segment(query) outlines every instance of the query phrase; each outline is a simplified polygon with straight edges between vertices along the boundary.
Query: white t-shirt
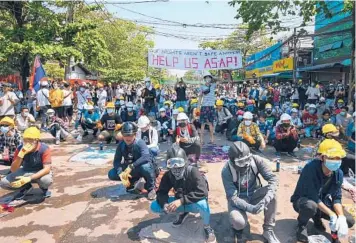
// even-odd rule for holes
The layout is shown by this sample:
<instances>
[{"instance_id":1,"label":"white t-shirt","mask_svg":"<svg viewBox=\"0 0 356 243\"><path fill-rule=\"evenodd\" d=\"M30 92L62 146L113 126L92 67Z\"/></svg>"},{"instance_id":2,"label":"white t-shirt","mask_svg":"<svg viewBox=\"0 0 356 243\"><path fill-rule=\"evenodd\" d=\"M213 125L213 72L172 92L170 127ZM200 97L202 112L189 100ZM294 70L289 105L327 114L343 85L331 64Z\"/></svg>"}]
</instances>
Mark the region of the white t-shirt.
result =
<instances>
[{"instance_id":1,"label":"white t-shirt","mask_svg":"<svg viewBox=\"0 0 356 243\"><path fill-rule=\"evenodd\" d=\"M76 91L77 101L77 108L81 110L82 109L84 109L84 107L87 103L88 99L88 97L91 97L89 90L85 90L84 92Z\"/></svg>"},{"instance_id":2,"label":"white t-shirt","mask_svg":"<svg viewBox=\"0 0 356 243\"><path fill-rule=\"evenodd\" d=\"M308 95L308 99L317 99L318 97L319 95L320 97L320 92L319 88L313 87L310 86L310 88L309 86L306 92L306 95Z\"/></svg>"},{"instance_id":3,"label":"white t-shirt","mask_svg":"<svg viewBox=\"0 0 356 243\"><path fill-rule=\"evenodd\" d=\"M49 95L49 90L46 88L44 88L40 90L37 93L37 98L38 106L43 107L49 105L50 105L50 103L48 99Z\"/></svg>"},{"instance_id":4,"label":"white t-shirt","mask_svg":"<svg viewBox=\"0 0 356 243\"><path fill-rule=\"evenodd\" d=\"M106 90L101 90L103 91L99 91L98 94L98 104L105 104L107 98L107 94Z\"/></svg>"},{"instance_id":5,"label":"white t-shirt","mask_svg":"<svg viewBox=\"0 0 356 243\"><path fill-rule=\"evenodd\" d=\"M72 106L72 91L68 90L63 90L64 97L67 97L65 98L64 98L63 102L63 106Z\"/></svg>"},{"instance_id":6,"label":"white t-shirt","mask_svg":"<svg viewBox=\"0 0 356 243\"><path fill-rule=\"evenodd\" d=\"M15 103L16 104L19 100L15 94L16 93L11 92L7 92L7 93L3 95L4 96L0 98L2 104L0 107L0 116L13 115L15 115L14 105L11 103L9 99L13 100Z\"/></svg>"},{"instance_id":7,"label":"white t-shirt","mask_svg":"<svg viewBox=\"0 0 356 243\"><path fill-rule=\"evenodd\" d=\"M30 114L28 114L28 117L24 117L20 114L19 113L16 117L16 122L17 128L19 131L23 131L29 127L29 121L32 120L32 121L35 120L33 116Z\"/></svg>"}]
</instances>

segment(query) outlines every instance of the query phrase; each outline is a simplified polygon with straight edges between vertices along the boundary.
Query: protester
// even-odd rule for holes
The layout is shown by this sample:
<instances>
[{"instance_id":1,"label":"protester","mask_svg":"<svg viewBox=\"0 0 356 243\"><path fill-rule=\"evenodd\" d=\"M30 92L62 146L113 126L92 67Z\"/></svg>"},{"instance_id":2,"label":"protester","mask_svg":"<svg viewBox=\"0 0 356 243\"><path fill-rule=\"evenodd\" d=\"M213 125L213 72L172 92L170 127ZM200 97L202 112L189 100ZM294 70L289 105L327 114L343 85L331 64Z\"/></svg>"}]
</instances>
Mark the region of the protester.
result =
<instances>
[{"instance_id":1,"label":"protester","mask_svg":"<svg viewBox=\"0 0 356 243\"><path fill-rule=\"evenodd\" d=\"M150 78L146 78L145 81L145 87L142 92L142 97L144 100L144 106L145 114L148 115L154 115L155 111L156 101L155 99L156 95L156 91L152 86Z\"/></svg>"},{"instance_id":2,"label":"protester","mask_svg":"<svg viewBox=\"0 0 356 243\"><path fill-rule=\"evenodd\" d=\"M58 145L60 144L60 141L65 141L66 139L69 135L69 129L68 125L64 122L64 120L58 117L53 109L48 109L47 114L49 122L48 129L49 127L49 131L56 140L55 142L57 146Z\"/></svg>"},{"instance_id":3,"label":"protester","mask_svg":"<svg viewBox=\"0 0 356 243\"><path fill-rule=\"evenodd\" d=\"M221 175L228 203L228 207L229 217L237 242L246 242L243 238L243 230L248 224L247 212L253 214L258 214L264 211L263 237L270 243L280 243L274 232L276 209L276 193L278 185L278 179L272 172L262 158L251 154L249 148L245 143L238 141L231 146L228 153L229 157L229 161L223 167ZM262 187L259 174L268 182L267 186Z\"/></svg>"},{"instance_id":4,"label":"protester","mask_svg":"<svg viewBox=\"0 0 356 243\"><path fill-rule=\"evenodd\" d=\"M110 180L121 181L128 191L135 189L135 184L142 176L145 180L144 188L148 191L148 199L153 201L156 197L156 192L154 189L154 185L156 177L154 167L152 163L152 159L150 155L149 150L145 142L141 139L137 139L136 135L137 131L137 127L134 123L130 122L125 122L122 127L121 132L123 139L118 145L115 155L113 163L114 167L108 172L108 176Z\"/></svg>"},{"instance_id":5,"label":"protester","mask_svg":"<svg viewBox=\"0 0 356 243\"><path fill-rule=\"evenodd\" d=\"M11 85L9 84L4 84L3 87L3 94L1 98L0 96L0 119L1 119L7 116L13 118L15 117L15 107L19 100L15 94L16 93L12 92Z\"/></svg>"},{"instance_id":6,"label":"protester","mask_svg":"<svg viewBox=\"0 0 356 243\"><path fill-rule=\"evenodd\" d=\"M134 106L132 102L130 100L126 105L126 110L122 111L121 111L120 115L123 122L131 121L132 122L136 122L137 120L137 113L134 109Z\"/></svg>"},{"instance_id":7,"label":"protester","mask_svg":"<svg viewBox=\"0 0 356 243\"><path fill-rule=\"evenodd\" d=\"M120 115L114 112L115 107L113 102L108 102L106 106L106 113L102 116L100 120L97 124L97 128L101 131L99 135L98 134L98 139L100 142L100 149L103 149L102 142L104 141L108 144L110 144L112 140L118 140L117 136L122 125L122 121Z\"/></svg>"},{"instance_id":8,"label":"protester","mask_svg":"<svg viewBox=\"0 0 356 243\"><path fill-rule=\"evenodd\" d=\"M14 158L14 154L17 148L22 142L20 133L15 128L15 124L13 119L9 117L5 117L0 120L0 153L1 160L5 162L5 164L10 164L12 163Z\"/></svg>"},{"instance_id":9,"label":"protester","mask_svg":"<svg viewBox=\"0 0 356 243\"><path fill-rule=\"evenodd\" d=\"M276 139L274 145L275 150L276 148L276 152L277 156L281 156L281 152L287 152L289 156L295 157L297 157L296 156L293 151L297 146L299 138L298 137L298 133L296 129L291 123L291 116L285 113L281 115L280 121L276 128Z\"/></svg>"},{"instance_id":10,"label":"protester","mask_svg":"<svg viewBox=\"0 0 356 243\"><path fill-rule=\"evenodd\" d=\"M341 185L343 181L343 172L339 169L341 165L341 159L347 155L339 142L332 139L326 139L320 144L318 152L321 156L317 158L305 165L298 180L296 188L291 198L294 210L299 214L298 219L298 223L297 240L301 242L308 242L308 237L307 226L309 219L313 219L315 228L320 231L325 231L325 227L320 219L323 218L329 220L330 228L334 237L347 237L348 229L354 225L354 220L351 214L344 209L342 205L342 196Z\"/></svg>"},{"instance_id":11,"label":"protester","mask_svg":"<svg viewBox=\"0 0 356 243\"><path fill-rule=\"evenodd\" d=\"M345 136L346 134L346 130L348 125L351 121L352 120L352 116L349 114L348 113L348 108L347 106L343 106L341 109L340 113L336 115L336 127L337 125L339 129L342 136Z\"/></svg>"},{"instance_id":12,"label":"protester","mask_svg":"<svg viewBox=\"0 0 356 243\"><path fill-rule=\"evenodd\" d=\"M217 123L215 129L215 133L219 133L223 134L226 129L227 129L232 117L232 116L229 110L225 107L224 106L224 101L222 100L217 100L216 103L216 107Z\"/></svg>"},{"instance_id":13,"label":"protester","mask_svg":"<svg viewBox=\"0 0 356 243\"><path fill-rule=\"evenodd\" d=\"M250 112L245 112L243 116L243 122L239 125L238 129L237 134L239 141L243 141L245 143L250 147L252 147L259 152L259 148L264 149L266 145L262 134L259 129L257 124L252 121L253 117L252 113Z\"/></svg>"},{"instance_id":14,"label":"protester","mask_svg":"<svg viewBox=\"0 0 356 243\"><path fill-rule=\"evenodd\" d=\"M37 183L42 191L42 197L49 197L50 193L47 188L53 183L51 168L51 152L49 147L45 144L39 141L40 139L40 131L35 127L31 127L26 129L23 136L24 143L17 148L14 154L14 158L10 170L12 172L1 180L0 184L2 188L16 189L20 188L19 193L14 197L17 199L23 198L32 188L32 183Z\"/></svg>"},{"instance_id":15,"label":"protester","mask_svg":"<svg viewBox=\"0 0 356 243\"><path fill-rule=\"evenodd\" d=\"M64 119L64 109L63 105L64 97L64 93L62 89L61 90L57 82L53 82L52 87L54 88L49 91L49 100L52 108L55 112L56 116L62 119L63 117Z\"/></svg>"},{"instance_id":16,"label":"protester","mask_svg":"<svg viewBox=\"0 0 356 243\"><path fill-rule=\"evenodd\" d=\"M303 115L302 114L302 119L305 131L305 134L308 138L312 136L315 138L316 138L316 132L318 128L318 118L316 114L316 106L313 104L308 105L310 106L305 105L306 109L307 109Z\"/></svg>"},{"instance_id":17,"label":"protester","mask_svg":"<svg viewBox=\"0 0 356 243\"><path fill-rule=\"evenodd\" d=\"M76 124L75 123L75 128L77 129L82 119L83 114L85 111L85 106L89 105L88 104L88 100L92 97L89 90L86 88L86 84L85 82L81 82L80 84L79 91L76 91L76 105L78 110Z\"/></svg>"},{"instance_id":18,"label":"protester","mask_svg":"<svg viewBox=\"0 0 356 243\"><path fill-rule=\"evenodd\" d=\"M156 129L152 126L151 127L151 122L149 118L146 116L141 116L138 120L137 127L138 125L138 130L136 134L137 139L139 139L143 140L146 144L149 150L150 154L154 157L158 156L159 152L158 141L158 133Z\"/></svg>"},{"instance_id":19,"label":"protester","mask_svg":"<svg viewBox=\"0 0 356 243\"><path fill-rule=\"evenodd\" d=\"M16 115L15 121L16 125L18 131L22 132L28 128L36 122L34 117L29 113L29 111L28 107L22 107L21 112L20 114Z\"/></svg>"},{"instance_id":20,"label":"protester","mask_svg":"<svg viewBox=\"0 0 356 243\"><path fill-rule=\"evenodd\" d=\"M346 134L348 142L347 147L350 152L354 153L355 151L355 130L356 116L356 112L354 112L352 118L353 118L350 123L349 123L347 127Z\"/></svg>"},{"instance_id":21,"label":"protester","mask_svg":"<svg viewBox=\"0 0 356 243\"><path fill-rule=\"evenodd\" d=\"M316 104L318 99L320 96L320 91L318 87L316 87L316 83L312 81L311 86L309 86L305 94L307 95L308 103L311 104Z\"/></svg>"},{"instance_id":22,"label":"protester","mask_svg":"<svg viewBox=\"0 0 356 243\"><path fill-rule=\"evenodd\" d=\"M161 214L164 213L168 214L177 212L179 213L176 220L172 224L173 227L181 226L189 215L189 213L199 213L203 220L205 236L206 236L206 242L215 242L215 235L213 230L210 225L210 210L208 202L208 187L206 181L197 168L189 166L187 156L182 148L176 145L175 145L167 151L167 167L169 171L164 174L157 192L157 200L153 202L150 207L152 212ZM175 193L174 197L168 194L173 187Z\"/></svg>"},{"instance_id":23,"label":"protester","mask_svg":"<svg viewBox=\"0 0 356 243\"><path fill-rule=\"evenodd\" d=\"M64 112L64 117L66 122L68 122L69 126L71 126L73 113L73 92L71 89L70 85L66 82L63 83L64 91L63 89L64 98L63 102Z\"/></svg>"},{"instance_id":24,"label":"protester","mask_svg":"<svg viewBox=\"0 0 356 243\"><path fill-rule=\"evenodd\" d=\"M170 119L167 115L166 113L166 109L164 108L160 108L159 111L159 116L157 120L161 125L160 138L162 138L163 141L166 141L168 132L168 124Z\"/></svg>"},{"instance_id":25,"label":"protester","mask_svg":"<svg viewBox=\"0 0 356 243\"><path fill-rule=\"evenodd\" d=\"M93 131L93 136L96 136L98 130L97 123L98 123L100 118L100 114L96 111L94 111L94 107L92 105L88 105L84 108L86 108L86 110L82 116L80 124L84 132L83 137L89 136L88 135L88 129L92 129Z\"/></svg>"}]
</instances>

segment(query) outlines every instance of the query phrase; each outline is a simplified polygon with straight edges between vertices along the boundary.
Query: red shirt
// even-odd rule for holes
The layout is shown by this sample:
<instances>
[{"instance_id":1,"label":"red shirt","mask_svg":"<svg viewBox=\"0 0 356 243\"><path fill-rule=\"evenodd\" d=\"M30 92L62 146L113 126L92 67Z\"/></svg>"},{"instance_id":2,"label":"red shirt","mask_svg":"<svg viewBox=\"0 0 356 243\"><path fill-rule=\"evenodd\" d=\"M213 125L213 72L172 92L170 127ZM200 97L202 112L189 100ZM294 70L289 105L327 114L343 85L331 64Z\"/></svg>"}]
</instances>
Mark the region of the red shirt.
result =
<instances>
[{"instance_id":1,"label":"red shirt","mask_svg":"<svg viewBox=\"0 0 356 243\"><path fill-rule=\"evenodd\" d=\"M310 125L317 124L317 120L318 120L317 114L315 114L311 115L309 112L305 112L302 116L302 119L303 123L307 123L305 124Z\"/></svg>"},{"instance_id":2,"label":"red shirt","mask_svg":"<svg viewBox=\"0 0 356 243\"><path fill-rule=\"evenodd\" d=\"M51 162L51 152L49 146L47 149L46 148L42 154L41 159L42 164L51 164L52 160ZM21 146L17 148L14 154L14 160L16 159L19 152L19 148L21 147L22 149L22 146ZM41 143L38 143L37 147L35 151L35 152L40 150L42 145ZM30 152L29 154L31 154Z\"/></svg>"}]
</instances>

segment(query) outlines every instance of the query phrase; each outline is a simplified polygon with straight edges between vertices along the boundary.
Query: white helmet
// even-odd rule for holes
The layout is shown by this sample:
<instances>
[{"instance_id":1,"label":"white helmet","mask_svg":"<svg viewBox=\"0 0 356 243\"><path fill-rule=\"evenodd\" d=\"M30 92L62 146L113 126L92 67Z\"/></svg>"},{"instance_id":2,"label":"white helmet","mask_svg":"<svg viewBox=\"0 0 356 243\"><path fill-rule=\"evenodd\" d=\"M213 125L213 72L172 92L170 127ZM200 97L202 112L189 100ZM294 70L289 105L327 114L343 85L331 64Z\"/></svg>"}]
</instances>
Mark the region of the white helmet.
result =
<instances>
[{"instance_id":1,"label":"white helmet","mask_svg":"<svg viewBox=\"0 0 356 243\"><path fill-rule=\"evenodd\" d=\"M128 108L133 108L133 103L131 101L127 103L126 106Z\"/></svg>"},{"instance_id":2,"label":"white helmet","mask_svg":"<svg viewBox=\"0 0 356 243\"><path fill-rule=\"evenodd\" d=\"M41 86L48 86L48 81L44 80L40 82Z\"/></svg>"},{"instance_id":3,"label":"white helmet","mask_svg":"<svg viewBox=\"0 0 356 243\"><path fill-rule=\"evenodd\" d=\"M164 109L163 107L159 109L159 112L166 112L165 107Z\"/></svg>"},{"instance_id":4,"label":"white helmet","mask_svg":"<svg viewBox=\"0 0 356 243\"><path fill-rule=\"evenodd\" d=\"M291 116L289 114L285 113L281 115L280 120L283 121L288 121L286 120L290 121L291 120Z\"/></svg>"},{"instance_id":5,"label":"white helmet","mask_svg":"<svg viewBox=\"0 0 356 243\"><path fill-rule=\"evenodd\" d=\"M187 115L183 112L182 112L180 113L179 113L177 117L177 121L184 120L188 120L189 119Z\"/></svg>"},{"instance_id":6,"label":"white helmet","mask_svg":"<svg viewBox=\"0 0 356 243\"><path fill-rule=\"evenodd\" d=\"M136 125L140 128L144 128L147 127L150 123L150 121L148 117L146 116L141 116L138 120L138 125Z\"/></svg>"},{"instance_id":7,"label":"white helmet","mask_svg":"<svg viewBox=\"0 0 356 243\"><path fill-rule=\"evenodd\" d=\"M54 114L55 114L55 111L52 109L48 109L46 113L47 115Z\"/></svg>"},{"instance_id":8,"label":"white helmet","mask_svg":"<svg viewBox=\"0 0 356 243\"><path fill-rule=\"evenodd\" d=\"M325 102L325 98L323 97L322 96L319 100L319 102Z\"/></svg>"},{"instance_id":9,"label":"white helmet","mask_svg":"<svg viewBox=\"0 0 356 243\"><path fill-rule=\"evenodd\" d=\"M179 114L179 110L178 109L174 109L173 111L173 115L178 115Z\"/></svg>"},{"instance_id":10,"label":"white helmet","mask_svg":"<svg viewBox=\"0 0 356 243\"><path fill-rule=\"evenodd\" d=\"M144 82L151 82L151 81L150 77L146 77L144 80Z\"/></svg>"},{"instance_id":11,"label":"white helmet","mask_svg":"<svg viewBox=\"0 0 356 243\"><path fill-rule=\"evenodd\" d=\"M244 113L243 118L246 119L253 119L253 114L252 113L247 111L247 112Z\"/></svg>"},{"instance_id":12,"label":"white helmet","mask_svg":"<svg viewBox=\"0 0 356 243\"><path fill-rule=\"evenodd\" d=\"M208 76L210 76L212 79L213 77L209 71L204 71L203 75L203 79L204 78Z\"/></svg>"}]
</instances>

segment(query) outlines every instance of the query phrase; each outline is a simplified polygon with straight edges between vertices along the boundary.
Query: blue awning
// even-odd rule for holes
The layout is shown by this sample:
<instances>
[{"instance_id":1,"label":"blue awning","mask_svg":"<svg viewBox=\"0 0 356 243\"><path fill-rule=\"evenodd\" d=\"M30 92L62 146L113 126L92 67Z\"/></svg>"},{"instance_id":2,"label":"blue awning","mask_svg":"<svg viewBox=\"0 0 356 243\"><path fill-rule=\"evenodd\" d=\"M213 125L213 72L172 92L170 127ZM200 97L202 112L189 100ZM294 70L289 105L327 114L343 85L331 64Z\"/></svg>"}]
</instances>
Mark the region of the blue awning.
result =
<instances>
[{"instance_id":1,"label":"blue awning","mask_svg":"<svg viewBox=\"0 0 356 243\"><path fill-rule=\"evenodd\" d=\"M293 77L293 73L292 71L288 71L286 72L276 73L270 74L266 74L261 76L261 78L267 78L274 77L283 78L292 79ZM301 77L300 76L297 72L297 78Z\"/></svg>"},{"instance_id":2,"label":"blue awning","mask_svg":"<svg viewBox=\"0 0 356 243\"><path fill-rule=\"evenodd\" d=\"M271 74L266 74L261 76L261 78L275 77L279 75L281 73L273 73Z\"/></svg>"},{"instance_id":3,"label":"blue awning","mask_svg":"<svg viewBox=\"0 0 356 243\"><path fill-rule=\"evenodd\" d=\"M329 63L317 65L311 66L306 67L298 68L298 71L308 71L322 69L335 67L339 67L343 66L343 64L338 62L333 62L335 63Z\"/></svg>"}]
</instances>

